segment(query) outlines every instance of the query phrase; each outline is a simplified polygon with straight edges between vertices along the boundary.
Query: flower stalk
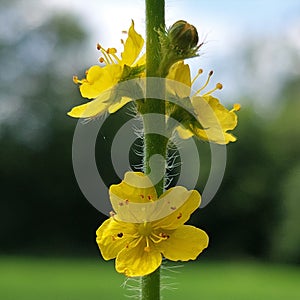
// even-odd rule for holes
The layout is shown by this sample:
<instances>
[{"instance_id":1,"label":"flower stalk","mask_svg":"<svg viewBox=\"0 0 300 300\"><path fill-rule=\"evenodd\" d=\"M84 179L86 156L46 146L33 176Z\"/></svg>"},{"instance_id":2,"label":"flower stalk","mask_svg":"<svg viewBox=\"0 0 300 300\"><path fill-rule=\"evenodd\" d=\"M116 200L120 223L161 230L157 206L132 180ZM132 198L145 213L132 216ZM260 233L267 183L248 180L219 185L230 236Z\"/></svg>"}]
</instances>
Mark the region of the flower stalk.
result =
<instances>
[{"instance_id":1,"label":"flower stalk","mask_svg":"<svg viewBox=\"0 0 300 300\"><path fill-rule=\"evenodd\" d=\"M165 28L165 0L145 0L146 8L146 51L147 55L146 60L146 77L158 77L157 68L161 62L161 53L158 29ZM160 174L165 174L165 163L168 139L165 136L151 133L153 129L154 123L146 118L143 118L145 136L144 141L144 172L153 176L156 177L155 173ZM159 268L151 274L142 277L142 282L141 286L142 290L142 300L160 300L160 268ZM149 80L146 88L146 98L143 107L142 115L145 115L151 113L160 114L161 116L159 124L154 124L162 129L165 128L165 102L158 99L152 99L147 97L152 88ZM164 192L164 175L155 186L158 197ZM161 159L154 165L150 166L150 160L152 156L159 154ZM160 99L165 99L165 86L161 85L159 89L161 95Z\"/></svg>"}]
</instances>

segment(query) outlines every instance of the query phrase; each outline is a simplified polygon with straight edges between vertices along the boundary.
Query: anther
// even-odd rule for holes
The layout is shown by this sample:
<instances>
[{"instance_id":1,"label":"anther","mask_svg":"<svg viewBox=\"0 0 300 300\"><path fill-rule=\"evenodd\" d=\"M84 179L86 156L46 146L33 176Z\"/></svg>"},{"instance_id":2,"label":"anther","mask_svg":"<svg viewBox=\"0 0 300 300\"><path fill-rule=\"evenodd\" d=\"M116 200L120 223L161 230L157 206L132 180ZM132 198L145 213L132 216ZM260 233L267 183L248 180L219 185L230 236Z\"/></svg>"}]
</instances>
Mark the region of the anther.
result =
<instances>
[{"instance_id":1,"label":"anther","mask_svg":"<svg viewBox=\"0 0 300 300\"><path fill-rule=\"evenodd\" d=\"M144 251L149 252L150 252L149 238L147 236L146 238L146 247L144 247Z\"/></svg>"},{"instance_id":2,"label":"anther","mask_svg":"<svg viewBox=\"0 0 300 300\"><path fill-rule=\"evenodd\" d=\"M194 78L191 83L192 86L194 83L203 72L203 69L199 69L197 74Z\"/></svg>"},{"instance_id":3,"label":"anther","mask_svg":"<svg viewBox=\"0 0 300 300\"><path fill-rule=\"evenodd\" d=\"M152 199L152 195L148 195L147 197L150 202Z\"/></svg>"},{"instance_id":4,"label":"anther","mask_svg":"<svg viewBox=\"0 0 300 300\"><path fill-rule=\"evenodd\" d=\"M117 49L115 48L109 48L106 50L107 54L113 54L117 53Z\"/></svg>"},{"instance_id":5,"label":"anther","mask_svg":"<svg viewBox=\"0 0 300 300\"><path fill-rule=\"evenodd\" d=\"M98 42L96 46L98 48L96 49L100 51L102 48L100 44Z\"/></svg>"},{"instance_id":6,"label":"anther","mask_svg":"<svg viewBox=\"0 0 300 300\"><path fill-rule=\"evenodd\" d=\"M104 58L102 57L100 57L99 60L100 63L104 63Z\"/></svg>"},{"instance_id":7,"label":"anther","mask_svg":"<svg viewBox=\"0 0 300 300\"><path fill-rule=\"evenodd\" d=\"M239 111L241 109L241 105L237 103L236 102L233 106L233 109L230 111Z\"/></svg>"},{"instance_id":8,"label":"anther","mask_svg":"<svg viewBox=\"0 0 300 300\"><path fill-rule=\"evenodd\" d=\"M198 90L197 91L194 95L194 96L198 94L204 89L206 88L209 83L210 79L213 74L213 70L211 70L208 75L208 77L204 85Z\"/></svg>"},{"instance_id":9,"label":"anther","mask_svg":"<svg viewBox=\"0 0 300 300\"><path fill-rule=\"evenodd\" d=\"M78 76L73 76L73 82L76 84L78 84Z\"/></svg>"},{"instance_id":10,"label":"anther","mask_svg":"<svg viewBox=\"0 0 300 300\"><path fill-rule=\"evenodd\" d=\"M206 96L211 95L214 91L219 90L220 90L224 87L223 86L221 83L217 83L214 89L211 90L202 95L202 96Z\"/></svg>"},{"instance_id":11,"label":"anther","mask_svg":"<svg viewBox=\"0 0 300 300\"><path fill-rule=\"evenodd\" d=\"M217 83L216 85L216 89L217 89L221 90L223 87L224 86L220 83Z\"/></svg>"}]
</instances>

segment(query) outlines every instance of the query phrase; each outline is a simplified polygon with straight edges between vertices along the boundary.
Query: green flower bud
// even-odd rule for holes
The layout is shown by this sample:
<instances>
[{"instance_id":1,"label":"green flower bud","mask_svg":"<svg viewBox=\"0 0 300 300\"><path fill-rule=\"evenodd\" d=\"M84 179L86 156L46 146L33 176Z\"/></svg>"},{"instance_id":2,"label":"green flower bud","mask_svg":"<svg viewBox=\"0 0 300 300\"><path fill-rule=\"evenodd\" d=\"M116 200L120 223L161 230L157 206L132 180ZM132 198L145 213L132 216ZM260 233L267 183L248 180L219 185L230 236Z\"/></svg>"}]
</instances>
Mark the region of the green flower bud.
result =
<instances>
[{"instance_id":1,"label":"green flower bud","mask_svg":"<svg viewBox=\"0 0 300 300\"><path fill-rule=\"evenodd\" d=\"M171 44L175 49L184 53L196 47L197 47L198 41L199 40L197 30L194 26L182 20L180 20L176 22L169 28L168 32L168 36Z\"/></svg>"}]
</instances>

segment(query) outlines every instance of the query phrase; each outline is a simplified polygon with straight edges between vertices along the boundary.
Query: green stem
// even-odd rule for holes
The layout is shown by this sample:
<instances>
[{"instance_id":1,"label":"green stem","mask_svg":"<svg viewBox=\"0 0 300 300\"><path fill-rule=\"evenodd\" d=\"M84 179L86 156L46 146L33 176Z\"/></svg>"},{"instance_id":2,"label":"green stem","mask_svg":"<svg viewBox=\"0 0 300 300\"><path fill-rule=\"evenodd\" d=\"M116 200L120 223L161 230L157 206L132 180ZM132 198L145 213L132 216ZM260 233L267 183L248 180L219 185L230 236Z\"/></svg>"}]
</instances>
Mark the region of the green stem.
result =
<instances>
[{"instance_id":1,"label":"green stem","mask_svg":"<svg viewBox=\"0 0 300 300\"><path fill-rule=\"evenodd\" d=\"M148 80L146 86L146 98L141 110L143 118L145 136L144 143L144 169L145 173L157 178L154 173L159 175L165 173L165 163L167 143L168 141L164 134L160 135L153 133L159 131L163 133L165 132L165 101L161 100L160 99L165 99L165 85L163 80L155 80L155 82ZM161 62L161 52L159 38L157 30L165 27L165 19L164 14L165 4L164 0L146 0L146 6L146 76L147 78L158 77L158 67ZM164 180L161 180L156 186L158 197L164 192ZM164 158L156 161L151 169L150 161L151 157L157 154ZM147 97L154 89L159 98L159 99L154 99ZM147 114L154 114L161 117L153 119L152 117L147 117Z\"/></svg>"},{"instance_id":2,"label":"green stem","mask_svg":"<svg viewBox=\"0 0 300 300\"><path fill-rule=\"evenodd\" d=\"M165 127L165 102L160 100L148 98L147 96L154 87L156 91L159 91L159 99L165 99L165 87L163 82L160 87L156 86L151 86L150 81L147 81L146 92L146 98L141 110L143 116L144 130L145 134L144 143L144 169L145 173L150 175L156 183L156 178L160 178L155 186L159 197L164 191L164 185L165 163L168 139L162 134L156 134L156 128L163 132ZM165 27L165 21L164 16L165 4L164 0L145 0L146 4L146 51L147 55L146 64L146 77L155 77L159 76L158 71L158 67L161 62L161 56L159 39L157 29ZM160 300L160 270L159 268L151 274L142 277L142 295L141 300ZM160 115L158 122L154 122L153 118L146 117L150 114ZM155 155L156 159L151 160L151 159Z\"/></svg>"}]
</instances>

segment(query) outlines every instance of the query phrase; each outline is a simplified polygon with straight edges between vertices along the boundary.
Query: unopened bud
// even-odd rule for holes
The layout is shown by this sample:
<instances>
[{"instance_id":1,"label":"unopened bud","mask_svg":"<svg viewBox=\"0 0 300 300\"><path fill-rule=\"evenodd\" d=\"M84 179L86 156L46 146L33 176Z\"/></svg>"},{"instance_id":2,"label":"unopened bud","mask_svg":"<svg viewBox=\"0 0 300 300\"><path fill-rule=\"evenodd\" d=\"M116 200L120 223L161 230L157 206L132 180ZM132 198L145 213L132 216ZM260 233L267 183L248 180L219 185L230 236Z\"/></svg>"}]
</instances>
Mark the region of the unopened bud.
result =
<instances>
[{"instance_id":1,"label":"unopened bud","mask_svg":"<svg viewBox=\"0 0 300 300\"><path fill-rule=\"evenodd\" d=\"M196 47L198 43L199 38L198 37L197 29L192 25L183 20L179 20L172 25L168 31L168 35L171 43L175 48L184 52Z\"/></svg>"}]
</instances>

